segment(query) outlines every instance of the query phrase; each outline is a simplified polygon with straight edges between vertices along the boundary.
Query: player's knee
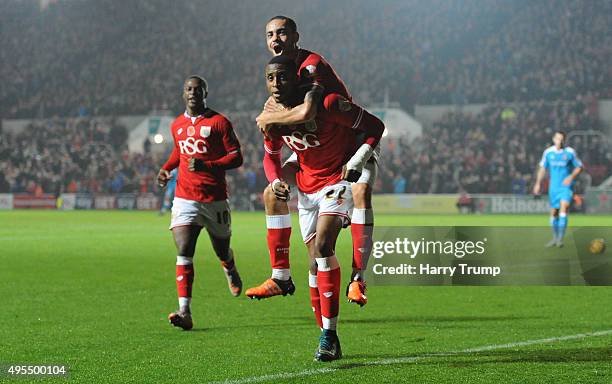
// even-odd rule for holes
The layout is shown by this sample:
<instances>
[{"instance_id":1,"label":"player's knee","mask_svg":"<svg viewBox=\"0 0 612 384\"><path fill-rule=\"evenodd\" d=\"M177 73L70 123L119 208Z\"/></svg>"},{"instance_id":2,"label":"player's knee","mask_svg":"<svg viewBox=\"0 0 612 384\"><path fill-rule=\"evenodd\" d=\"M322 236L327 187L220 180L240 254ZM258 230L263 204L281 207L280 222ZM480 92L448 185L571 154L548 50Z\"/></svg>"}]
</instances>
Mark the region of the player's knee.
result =
<instances>
[{"instance_id":1,"label":"player's knee","mask_svg":"<svg viewBox=\"0 0 612 384\"><path fill-rule=\"evenodd\" d=\"M353 197L355 208L370 208L371 206L372 193L371 188L368 184L364 183L356 183L351 185Z\"/></svg>"},{"instance_id":2,"label":"player's knee","mask_svg":"<svg viewBox=\"0 0 612 384\"><path fill-rule=\"evenodd\" d=\"M267 186L264 190L263 194L263 198L265 209L267 215L285 215L289 213L287 202L278 199L273 191L271 186Z\"/></svg>"},{"instance_id":3,"label":"player's knee","mask_svg":"<svg viewBox=\"0 0 612 384\"><path fill-rule=\"evenodd\" d=\"M322 235L317 235L314 241L315 241L313 249L313 252L316 258L327 257L332 255L334 251L334 243L333 239L329 238L328 236Z\"/></svg>"},{"instance_id":4,"label":"player's knee","mask_svg":"<svg viewBox=\"0 0 612 384\"><path fill-rule=\"evenodd\" d=\"M277 199L271 186L269 184L264 190L263 196L264 204L266 208L266 210L272 210L277 203L278 199Z\"/></svg>"},{"instance_id":5,"label":"player's knee","mask_svg":"<svg viewBox=\"0 0 612 384\"><path fill-rule=\"evenodd\" d=\"M553 209L551 212L551 216L556 217L558 217L559 213L559 209Z\"/></svg>"},{"instance_id":6,"label":"player's knee","mask_svg":"<svg viewBox=\"0 0 612 384\"><path fill-rule=\"evenodd\" d=\"M192 246L187 242L177 242L176 245L178 255L180 255L186 257L193 257L194 251Z\"/></svg>"}]
</instances>

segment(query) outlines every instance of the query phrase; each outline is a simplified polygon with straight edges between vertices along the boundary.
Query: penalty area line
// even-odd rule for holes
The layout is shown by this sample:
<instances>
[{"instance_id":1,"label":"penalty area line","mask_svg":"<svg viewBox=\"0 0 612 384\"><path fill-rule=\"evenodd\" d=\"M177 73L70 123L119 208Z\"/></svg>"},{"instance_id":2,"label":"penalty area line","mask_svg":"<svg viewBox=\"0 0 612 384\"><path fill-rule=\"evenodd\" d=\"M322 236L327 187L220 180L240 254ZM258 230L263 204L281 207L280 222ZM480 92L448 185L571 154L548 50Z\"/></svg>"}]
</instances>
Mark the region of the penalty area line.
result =
<instances>
[{"instance_id":1,"label":"penalty area line","mask_svg":"<svg viewBox=\"0 0 612 384\"><path fill-rule=\"evenodd\" d=\"M612 335L612 329L594 332L539 339L528 340L510 343L489 345L471 348L455 351L435 353L395 358L390 358L359 363L355 363L360 366L373 366L388 365L404 363L410 363L429 358L455 356L465 354L496 350L507 349L527 346L574 340ZM226 380L209 382L208 384L245 384L310 376L338 371L344 369L341 367L324 367L316 369L309 369L301 371L280 373Z\"/></svg>"}]
</instances>

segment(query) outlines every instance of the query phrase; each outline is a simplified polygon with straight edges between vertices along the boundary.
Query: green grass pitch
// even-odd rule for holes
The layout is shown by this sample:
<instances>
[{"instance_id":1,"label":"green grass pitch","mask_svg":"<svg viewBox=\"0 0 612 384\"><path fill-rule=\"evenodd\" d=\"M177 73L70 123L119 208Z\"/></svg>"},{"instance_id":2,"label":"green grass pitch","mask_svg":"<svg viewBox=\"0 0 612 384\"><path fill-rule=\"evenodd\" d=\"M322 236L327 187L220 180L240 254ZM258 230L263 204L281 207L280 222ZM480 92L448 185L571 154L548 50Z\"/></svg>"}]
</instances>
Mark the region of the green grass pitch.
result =
<instances>
[{"instance_id":1,"label":"green grass pitch","mask_svg":"<svg viewBox=\"0 0 612 384\"><path fill-rule=\"evenodd\" d=\"M0 211L0 365L20 363L39 364L68 364L71 374L66 382L111 383L178 382L191 383L228 382L319 383L612 383L612 332L592 337L573 336L585 333L612 330L612 289L605 287L370 287L368 305L362 308L342 302L339 327L345 359L329 364L312 362L319 335L309 305L305 249L300 240L296 222L292 239L292 268L297 288L295 296L258 301L230 297L221 267L213 255L207 236L201 236L196 255L196 278L193 304L195 329L187 333L169 326L165 316L177 307L174 278L175 249L168 228L169 216L160 217L154 212L102 211ZM245 286L256 285L269 275L264 213L234 213L232 243ZM496 225L529 226L548 225L546 216L378 216L376 225ZM344 231L338 244L344 283L350 270L350 235ZM611 216L572 216L569 225L612 225ZM0 382L17 382L3 375Z\"/></svg>"}]
</instances>

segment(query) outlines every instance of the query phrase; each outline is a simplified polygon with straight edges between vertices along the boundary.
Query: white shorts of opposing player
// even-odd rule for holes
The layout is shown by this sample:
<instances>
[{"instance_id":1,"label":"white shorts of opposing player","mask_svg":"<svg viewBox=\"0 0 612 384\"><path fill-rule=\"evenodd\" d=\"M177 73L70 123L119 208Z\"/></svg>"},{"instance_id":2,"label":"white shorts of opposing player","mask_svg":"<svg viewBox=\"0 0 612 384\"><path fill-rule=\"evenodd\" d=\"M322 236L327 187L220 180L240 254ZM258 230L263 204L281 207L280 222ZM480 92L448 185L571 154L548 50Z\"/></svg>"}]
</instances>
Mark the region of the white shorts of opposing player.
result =
<instances>
[{"instance_id":1,"label":"white shorts of opposing player","mask_svg":"<svg viewBox=\"0 0 612 384\"><path fill-rule=\"evenodd\" d=\"M351 183L345 181L341 181L336 184L329 185L314 193L306 194L308 193L298 192L298 204L299 220L301 232L304 243L307 243L315 237L318 217L329 215L340 217L343 221L343 225L349 225L353 207L353 200L351 188Z\"/></svg>"},{"instance_id":2,"label":"white shorts of opposing player","mask_svg":"<svg viewBox=\"0 0 612 384\"><path fill-rule=\"evenodd\" d=\"M191 225L195 225L203 227L207 229L208 233L216 238L227 238L231 236L231 213L229 205L226 200L207 203L179 198L175 197L173 201L172 213L170 229L180 226Z\"/></svg>"}]
</instances>

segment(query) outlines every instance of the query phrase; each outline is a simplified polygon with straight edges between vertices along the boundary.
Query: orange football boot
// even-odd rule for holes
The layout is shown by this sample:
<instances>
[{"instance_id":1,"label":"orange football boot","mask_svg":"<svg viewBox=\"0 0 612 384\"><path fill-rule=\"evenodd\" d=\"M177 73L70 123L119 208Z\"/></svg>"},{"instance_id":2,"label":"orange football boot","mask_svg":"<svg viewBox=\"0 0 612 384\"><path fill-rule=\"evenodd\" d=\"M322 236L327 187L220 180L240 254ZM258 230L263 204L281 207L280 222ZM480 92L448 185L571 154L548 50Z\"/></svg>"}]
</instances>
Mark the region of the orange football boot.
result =
<instances>
[{"instance_id":1,"label":"orange football boot","mask_svg":"<svg viewBox=\"0 0 612 384\"><path fill-rule=\"evenodd\" d=\"M351 281L347 287L347 291L346 294L349 302L354 302L362 307L367 304L366 287L366 283L362 281L357 280Z\"/></svg>"},{"instance_id":2,"label":"orange football boot","mask_svg":"<svg viewBox=\"0 0 612 384\"><path fill-rule=\"evenodd\" d=\"M295 286L290 278L286 281L270 278L269 278L260 285L259 286L250 288L246 290L245 295L253 299L257 298L258 300L280 295L285 296L288 294L293 295L295 291Z\"/></svg>"}]
</instances>

